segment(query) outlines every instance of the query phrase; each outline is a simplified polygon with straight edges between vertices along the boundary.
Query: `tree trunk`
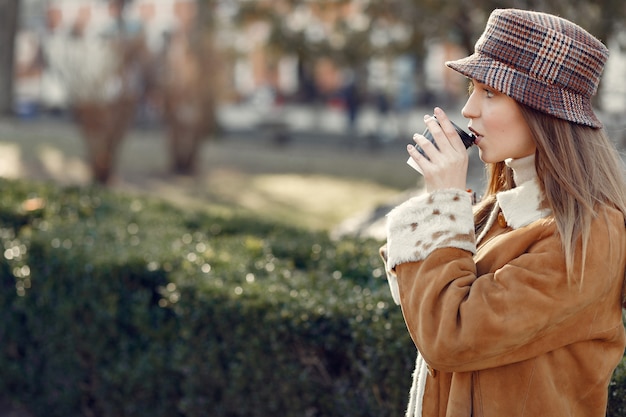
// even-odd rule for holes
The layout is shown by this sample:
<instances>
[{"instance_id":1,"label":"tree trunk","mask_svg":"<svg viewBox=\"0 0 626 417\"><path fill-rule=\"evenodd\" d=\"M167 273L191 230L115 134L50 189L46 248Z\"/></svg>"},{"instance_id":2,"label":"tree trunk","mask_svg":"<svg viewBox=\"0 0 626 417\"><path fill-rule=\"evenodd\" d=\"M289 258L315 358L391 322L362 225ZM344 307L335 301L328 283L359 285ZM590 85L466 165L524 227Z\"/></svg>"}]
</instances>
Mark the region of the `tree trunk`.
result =
<instances>
[{"instance_id":1,"label":"tree trunk","mask_svg":"<svg viewBox=\"0 0 626 417\"><path fill-rule=\"evenodd\" d=\"M12 113L13 101L14 51L15 38L18 26L18 12L19 0L0 0L0 114L5 115Z\"/></svg>"},{"instance_id":2,"label":"tree trunk","mask_svg":"<svg viewBox=\"0 0 626 417\"><path fill-rule=\"evenodd\" d=\"M92 178L94 182L103 185L109 184L115 171L115 165L118 158L121 145L134 117L137 100L131 97L121 97L115 101L107 103L81 103L74 106L74 114L87 148L87 158L92 171Z\"/></svg>"}]
</instances>

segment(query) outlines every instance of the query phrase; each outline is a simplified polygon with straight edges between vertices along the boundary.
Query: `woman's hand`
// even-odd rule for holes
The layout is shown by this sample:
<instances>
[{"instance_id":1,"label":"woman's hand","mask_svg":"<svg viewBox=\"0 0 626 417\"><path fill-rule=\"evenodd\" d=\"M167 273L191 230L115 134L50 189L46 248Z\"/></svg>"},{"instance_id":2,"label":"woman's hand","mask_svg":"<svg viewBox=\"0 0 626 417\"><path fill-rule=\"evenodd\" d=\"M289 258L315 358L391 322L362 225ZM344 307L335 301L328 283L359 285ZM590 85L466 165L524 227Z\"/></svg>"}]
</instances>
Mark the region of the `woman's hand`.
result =
<instances>
[{"instance_id":1,"label":"woman's hand","mask_svg":"<svg viewBox=\"0 0 626 417\"><path fill-rule=\"evenodd\" d=\"M439 108L434 108L434 117L428 115L424 116L425 123L435 139L436 146L420 134L414 134L413 139L422 149L428 158L424 157L413 145L408 145L407 150L409 154L419 166L425 179L426 191L431 192L438 190L452 188L465 190L469 158L465 147L454 127L445 113Z\"/></svg>"}]
</instances>

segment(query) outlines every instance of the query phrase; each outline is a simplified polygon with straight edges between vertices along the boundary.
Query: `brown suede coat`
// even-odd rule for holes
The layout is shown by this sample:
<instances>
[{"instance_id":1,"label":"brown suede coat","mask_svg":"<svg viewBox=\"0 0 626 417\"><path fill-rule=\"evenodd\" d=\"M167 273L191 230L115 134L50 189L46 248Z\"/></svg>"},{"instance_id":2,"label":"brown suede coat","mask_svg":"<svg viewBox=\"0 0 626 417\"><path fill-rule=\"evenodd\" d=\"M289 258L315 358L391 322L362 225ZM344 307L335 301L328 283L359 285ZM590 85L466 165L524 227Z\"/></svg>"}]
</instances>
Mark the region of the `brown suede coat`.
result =
<instances>
[{"instance_id":1,"label":"brown suede coat","mask_svg":"<svg viewBox=\"0 0 626 417\"><path fill-rule=\"evenodd\" d=\"M442 190L406 201L387 215L387 243L381 250L394 300L401 305L408 330L420 353L428 368L425 381L420 377L414 379L407 416L436 417L605 417L609 383L613 372L623 356L626 340L622 318L626 261L626 231L623 213L608 207L600 207L592 225L585 258L579 243L575 257L573 277L567 277L563 250L551 212L543 203L543 195L535 174L534 156L506 162L514 171L517 187L496 194L497 202L484 231L475 237L472 207L467 194L460 190Z\"/></svg>"},{"instance_id":2,"label":"brown suede coat","mask_svg":"<svg viewBox=\"0 0 626 417\"><path fill-rule=\"evenodd\" d=\"M445 242L426 249L421 235L414 252L401 253L406 246L406 239L420 227L439 222L432 220L433 214L449 218L458 224L458 205L448 213L435 201L435 210L425 209L433 200L410 203L413 210L423 210L429 214L412 223L406 219L416 217L412 210L408 215L406 207L390 219L388 244L381 250L389 271L397 281L401 306L410 335L429 367L423 399L422 417L601 417L605 415L609 381L615 368L623 356L626 340L622 319L622 308L626 259L626 234L623 214L605 207L594 221L584 266L580 264L582 249L578 248L574 270L584 272L580 282L571 284L566 277L564 255L554 222L548 216L514 228L505 223L494 222L475 249L461 248L466 240L475 239L471 230L465 239L457 230ZM449 193L448 200L459 201L459 193ZM403 240L396 237L406 234Z\"/></svg>"},{"instance_id":3,"label":"brown suede coat","mask_svg":"<svg viewBox=\"0 0 626 417\"><path fill-rule=\"evenodd\" d=\"M410 334L431 369L423 401L423 416L469 417L556 417L561 416L600 417L605 415L608 385L613 371L624 354L625 338L621 312L621 298L626 258L626 238L622 213L608 211L608 223L602 215L593 226L582 285L570 285L565 277L562 250L553 225L545 225L540 221L515 231L503 229L496 223L475 256L463 250L451 248L437 249L425 261L400 264L396 268L403 312Z\"/></svg>"},{"instance_id":4,"label":"brown suede coat","mask_svg":"<svg viewBox=\"0 0 626 417\"><path fill-rule=\"evenodd\" d=\"M573 279L567 279L563 250L551 212L542 203L542 193L534 173L534 158L507 161L514 170L517 188L499 193L486 230L475 238L471 202L462 190L443 190L408 200L390 212L387 221L387 244L381 249L394 300L401 305L408 330L428 368L425 381L420 376L414 380L407 416L440 417L605 417L609 384L613 371L622 358L626 341L622 317L626 260L626 232L623 213L608 207L599 208L592 225L584 265L581 244L576 250Z\"/></svg>"}]
</instances>

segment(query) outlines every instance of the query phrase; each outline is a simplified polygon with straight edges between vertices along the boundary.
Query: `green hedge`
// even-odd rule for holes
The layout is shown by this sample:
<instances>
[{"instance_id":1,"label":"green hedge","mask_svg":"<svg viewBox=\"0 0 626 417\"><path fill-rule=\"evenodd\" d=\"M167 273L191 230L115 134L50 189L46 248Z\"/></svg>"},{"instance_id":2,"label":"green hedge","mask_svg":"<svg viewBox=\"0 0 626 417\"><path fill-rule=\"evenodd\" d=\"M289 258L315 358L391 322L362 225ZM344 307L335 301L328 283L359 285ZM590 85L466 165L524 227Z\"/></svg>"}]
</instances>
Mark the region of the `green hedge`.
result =
<instances>
[{"instance_id":1,"label":"green hedge","mask_svg":"<svg viewBox=\"0 0 626 417\"><path fill-rule=\"evenodd\" d=\"M0 394L38 416L272 416L383 416L400 415L404 408L415 353L398 309L391 301L377 252L379 242L351 240L332 242L326 234L307 232L242 215L229 216L179 210L158 200L118 194L96 188L58 188L45 184L0 180L0 240L4 256L0 256L2 325L0 329Z\"/></svg>"},{"instance_id":2,"label":"green hedge","mask_svg":"<svg viewBox=\"0 0 626 417\"><path fill-rule=\"evenodd\" d=\"M394 416L403 415L415 353L398 308L392 303L377 252L380 241L347 239L332 242L326 234L308 232L246 216L183 211L159 200L124 195L97 188L58 188L49 184L0 180L0 310L0 396L38 416L210 416L214 417L321 416ZM626 416L626 366L621 366L611 384L609 417Z\"/></svg>"}]
</instances>

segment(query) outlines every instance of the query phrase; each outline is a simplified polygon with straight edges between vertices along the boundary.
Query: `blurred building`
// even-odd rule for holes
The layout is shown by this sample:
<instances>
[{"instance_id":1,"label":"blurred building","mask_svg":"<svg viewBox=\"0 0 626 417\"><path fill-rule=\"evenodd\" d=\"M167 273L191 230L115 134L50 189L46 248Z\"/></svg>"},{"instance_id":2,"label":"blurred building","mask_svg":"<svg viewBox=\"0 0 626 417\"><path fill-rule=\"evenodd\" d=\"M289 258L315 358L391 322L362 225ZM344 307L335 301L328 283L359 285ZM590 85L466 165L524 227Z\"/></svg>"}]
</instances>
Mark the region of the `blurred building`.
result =
<instances>
[{"instance_id":1,"label":"blurred building","mask_svg":"<svg viewBox=\"0 0 626 417\"><path fill-rule=\"evenodd\" d=\"M228 100L244 100L263 104L297 96L306 100L319 94L342 106L340 95L350 90L355 80L375 99L385 97L390 107L409 108L428 95L416 89L416 71L418 64L412 55L374 54L363 70L366 74L356 73L349 60L336 58L354 49L350 36L365 40L379 50L392 49L394 43L403 42L409 37L411 28L406 24L384 18L374 22L366 13L367 1L337 2L306 2L296 6L281 0L255 2L285 16L280 29L284 34L307 44L314 50L322 45L335 51L335 56L321 56L305 62L296 49L291 54L279 53L269 46L276 29L264 15L241 17L241 8L253 2L237 2L223 0L213 2L212 16L214 39L221 52L221 65L225 74L221 96ZM105 35L117 23L111 15L107 0L24 0L22 30L18 34L16 100L23 111L28 111L28 103L37 102L51 108L63 108L67 101L62 83L46 70L45 47L53 40L79 36L97 38ZM193 12L197 0L128 0L123 21L136 23L132 30L141 30L149 51L155 56L162 54L172 34L196 18ZM459 90L442 69L442 61L463 53L450 44L434 44L429 51L429 62L421 66L426 86L447 96Z\"/></svg>"}]
</instances>

